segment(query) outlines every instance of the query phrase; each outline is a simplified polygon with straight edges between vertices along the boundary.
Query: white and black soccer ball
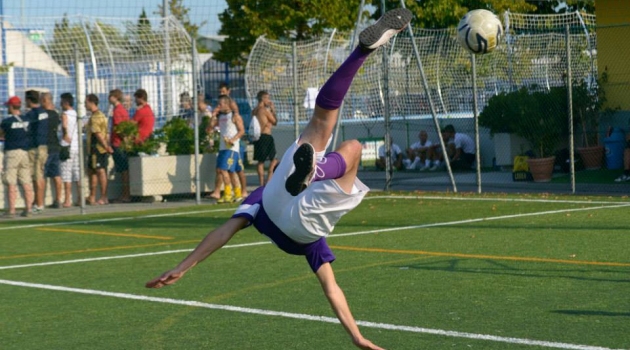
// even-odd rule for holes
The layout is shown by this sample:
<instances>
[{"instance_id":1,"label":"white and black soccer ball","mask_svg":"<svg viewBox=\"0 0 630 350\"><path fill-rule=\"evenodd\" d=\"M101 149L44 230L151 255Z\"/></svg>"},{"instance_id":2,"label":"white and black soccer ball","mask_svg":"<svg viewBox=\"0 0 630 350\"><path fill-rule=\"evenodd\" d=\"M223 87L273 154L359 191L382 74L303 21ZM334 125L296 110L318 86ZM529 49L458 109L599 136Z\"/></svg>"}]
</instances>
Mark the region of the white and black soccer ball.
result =
<instances>
[{"instance_id":1,"label":"white and black soccer ball","mask_svg":"<svg viewBox=\"0 0 630 350\"><path fill-rule=\"evenodd\" d=\"M497 47L503 33L503 28L501 23L497 16L490 11L482 9L469 11L460 21L457 28L457 34L458 42L467 50L475 54L485 54L491 52Z\"/></svg>"}]
</instances>

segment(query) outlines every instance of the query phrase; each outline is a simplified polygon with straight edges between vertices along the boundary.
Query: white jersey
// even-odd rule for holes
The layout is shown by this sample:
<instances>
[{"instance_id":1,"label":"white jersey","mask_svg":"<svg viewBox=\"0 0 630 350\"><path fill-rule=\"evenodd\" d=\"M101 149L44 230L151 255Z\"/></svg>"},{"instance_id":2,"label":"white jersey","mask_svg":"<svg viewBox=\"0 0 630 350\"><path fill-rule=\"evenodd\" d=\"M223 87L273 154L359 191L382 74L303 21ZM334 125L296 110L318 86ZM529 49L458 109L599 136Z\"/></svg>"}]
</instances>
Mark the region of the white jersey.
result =
<instances>
[{"instance_id":1,"label":"white jersey","mask_svg":"<svg viewBox=\"0 0 630 350\"><path fill-rule=\"evenodd\" d=\"M238 129L232 119L233 117L233 113L220 113L218 116L218 121L220 132L221 137L220 144L220 150L231 150L236 152L240 152L240 139L234 142L231 147L228 147L225 142L225 138L231 139L238 133Z\"/></svg>"},{"instance_id":2,"label":"white jersey","mask_svg":"<svg viewBox=\"0 0 630 350\"><path fill-rule=\"evenodd\" d=\"M464 153L473 154L475 154L475 144L472 138L465 134L459 133L455 133L454 139L453 141L454 143L456 148L461 148Z\"/></svg>"},{"instance_id":3,"label":"white jersey","mask_svg":"<svg viewBox=\"0 0 630 350\"><path fill-rule=\"evenodd\" d=\"M391 155L392 161L396 160L399 154L403 154L401 148L395 143L391 145ZM384 158L386 151L385 146L384 144L379 147L378 152L378 156Z\"/></svg>"},{"instance_id":4,"label":"white jersey","mask_svg":"<svg viewBox=\"0 0 630 350\"><path fill-rule=\"evenodd\" d=\"M432 146L432 142L428 140L423 144L419 141L416 142L410 146L411 149L416 150L417 150L430 147Z\"/></svg>"},{"instance_id":5,"label":"white jersey","mask_svg":"<svg viewBox=\"0 0 630 350\"><path fill-rule=\"evenodd\" d=\"M75 109L63 111L61 113L67 115L67 132L71 139L70 144L62 139L60 144L63 146L70 146L70 152L78 152L79 148L78 136L77 131L77 113Z\"/></svg>"}]
</instances>

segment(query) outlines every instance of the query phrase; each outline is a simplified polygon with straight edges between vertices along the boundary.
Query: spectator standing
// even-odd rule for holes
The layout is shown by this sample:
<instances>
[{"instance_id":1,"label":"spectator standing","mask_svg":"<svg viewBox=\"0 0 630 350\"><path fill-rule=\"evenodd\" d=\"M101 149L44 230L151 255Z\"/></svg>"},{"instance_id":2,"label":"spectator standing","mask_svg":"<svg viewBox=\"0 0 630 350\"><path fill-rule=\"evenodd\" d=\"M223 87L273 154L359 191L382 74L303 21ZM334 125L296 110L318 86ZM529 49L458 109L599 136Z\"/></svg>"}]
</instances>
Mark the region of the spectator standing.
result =
<instances>
[{"instance_id":1,"label":"spectator standing","mask_svg":"<svg viewBox=\"0 0 630 350\"><path fill-rule=\"evenodd\" d=\"M61 180L60 162L59 153L61 148L59 135L60 127L60 116L54 105L52 95L47 92L41 94L40 97L41 105L48 115L48 129L47 146L48 156L45 165L45 178L51 178L54 186L54 200L51 207L54 208L61 208L62 178ZM45 186L43 191L45 194Z\"/></svg>"},{"instance_id":2,"label":"spectator standing","mask_svg":"<svg viewBox=\"0 0 630 350\"><path fill-rule=\"evenodd\" d=\"M155 117L153 112L148 102L148 95L145 89L138 89L134 94L137 109L133 119L138 125L138 132L139 134L136 143L143 143L153 132L155 121Z\"/></svg>"},{"instance_id":3,"label":"spectator standing","mask_svg":"<svg viewBox=\"0 0 630 350\"><path fill-rule=\"evenodd\" d=\"M21 101L19 97L13 95L4 105L8 107L9 116L3 119L0 125L0 136L5 139L4 150L3 182L8 186L8 211L3 215L7 218L13 218L16 214L16 204L18 189L17 185L19 181L24 191L25 210L20 215L25 217L30 216L33 199L33 194L31 172L32 167L29 160L29 156L28 152L31 147L30 122L20 117Z\"/></svg>"},{"instance_id":4,"label":"spectator standing","mask_svg":"<svg viewBox=\"0 0 630 350\"><path fill-rule=\"evenodd\" d=\"M221 134L219 153L217 159L217 169L219 169L225 186L223 196L219 199L218 203L228 203L242 200L242 192L240 186L237 186L236 173L243 168L242 162L240 156L240 139L244 133L244 126L240 115L236 114L231 110L229 97L225 95L220 95L218 102L218 107L214 110L219 110L217 121Z\"/></svg>"},{"instance_id":5,"label":"spectator standing","mask_svg":"<svg viewBox=\"0 0 630 350\"><path fill-rule=\"evenodd\" d=\"M184 119L190 127L194 127L194 110L192 106L192 99L188 92L183 92L185 93L180 94L180 109L178 114L179 118Z\"/></svg>"},{"instance_id":6,"label":"spectator standing","mask_svg":"<svg viewBox=\"0 0 630 350\"><path fill-rule=\"evenodd\" d=\"M398 170L403 170L403 154L401 148L397 144L393 143L393 138L390 138L391 152L391 158L392 166ZM386 148L384 144L379 147L378 152L378 157L375 164L377 169L382 170L386 170Z\"/></svg>"},{"instance_id":7,"label":"spectator standing","mask_svg":"<svg viewBox=\"0 0 630 350\"><path fill-rule=\"evenodd\" d=\"M99 98L94 94L90 94L86 97L85 106L87 111L91 113L87 128L88 169L90 178L90 193L88 199L88 203L92 205L103 205L108 204L107 191L107 171L109 155L114 152L109 144L107 136L107 130L108 126L107 119L103 113L98 109ZM96 192L98 184L100 187L100 197L98 201L96 199Z\"/></svg>"},{"instance_id":8,"label":"spectator standing","mask_svg":"<svg viewBox=\"0 0 630 350\"><path fill-rule=\"evenodd\" d=\"M110 104L113 106L112 121L112 128L110 131L110 143L112 147L115 172L121 175L122 192L120 197L115 201L125 203L130 202L129 177L127 152L121 148L122 137L115 132L116 127L122 122L129 121L129 116L128 112L122 104L123 96L122 90L115 89L110 91L108 99Z\"/></svg>"},{"instance_id":9,"label":"spectator standing","mask_svg":"<svg viewBox=\"0 0 630 350\"><path fill-rule=\"evenodd\" d=\"M129 117L132 118L134 117L136 110L133 103L132 98L129 94L125 94L123 98L123 103L122 101L123 106L128 112Z\"/></svg>"},{"instance_id":10,"label":"spectator standing","mask_svg":"<svg viewBox=\"0 0 630 350\"><path fill-rule=\"evenodd\" d=\"M226 82L221 82L219 89L219 94L224 95L230 97L230 104L229 106L231 111L238 116L242 121L242 117L239 112L239 108L235 100L231 98L231 90L229 84ZM238 178L240 182L242 191L242 199L248 196L245 173L244 172L244 168L241 168L241 170L237 172ZM239 156L240 154L240 148L239 150Z\"/></svg>"},{"instance_id":11,"label":"spectator standing","mask_svg":"<svg viewBox=\"0 0 630 350\"><path fill-rule=\"evenodd\" d=\"M74 99L71 93L63 93L60 97L60 103L62 111L61 118L62 133L61 146L68 147L69 158L60 161L61 178L63 182L65 195L63 207L71 207L73 203L72 186L74 182L77 193L82 190L79 183L80 179L80 171L79 140L77 127L78 125L77 113L74 109Z\"/></svg>"},{"instance_id":12,"label":"spectator standing","mask_svg":"<svg viewBox=\"0 0 630 350\"><path fill-rule=\"evenodd\" d=\"M626 135L626 147L624 150L623 162L624 164L624 170L622 174L613 181L618 182L625 182L630 181L630 133Z\"/></svg>"},{"instance_id":13,"label":"spectator standing","mask_svg":"<svg viewBox=\"0 0 630 350\"><path fill-rule=\"evenodd\" d=\"M271 180L272 175L275 168L278 163L276 156L275 142L273 136L271 135L273 126L277 125L277 121L275 107L270 98L270 94L263 90L258 92L257 96L258 104L252 112L252 118L257 118L261 131L260 138L254 142L254 160L257 161L257 170L260 186L265 185L264 178L264 164L268 159L270 162L268 173L267 182Z\"/></svg>"},{"instance_id":14,"label":"spectator standing","mask_svg":"<svg viewBox=\"0 0 630 350\"><path fill-rule=\"evenodd\" d=\"M33 168L32 172L33 178L33 185L35 193L35 204L32 208L33 213L38 213L44 210L45 185L44 170L48 155L47 142L48 144L48 115L44 109L40 106L40 93L35 90L29 90L25 92L26 98L26 105L30 110L25 114L23 119L30 122L29 127L31 131L31 148L29 151L29 159Z\"/></svg>"}]
</instances>

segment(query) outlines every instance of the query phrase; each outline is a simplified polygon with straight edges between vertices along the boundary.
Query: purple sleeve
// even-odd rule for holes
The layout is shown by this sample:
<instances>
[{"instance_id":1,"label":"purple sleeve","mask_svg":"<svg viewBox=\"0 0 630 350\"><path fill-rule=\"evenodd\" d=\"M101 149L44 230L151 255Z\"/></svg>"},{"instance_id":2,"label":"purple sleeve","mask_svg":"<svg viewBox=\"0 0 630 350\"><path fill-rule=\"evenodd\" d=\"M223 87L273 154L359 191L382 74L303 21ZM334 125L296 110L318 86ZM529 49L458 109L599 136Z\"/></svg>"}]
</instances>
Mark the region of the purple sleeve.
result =
<instances>
[{"instance_id":1,"label":"purple sleeve","mask_svg":"<svg viewBox=\"0 0 630 350\"><path fill-rule=\"evenodd\" d=\"M311 268L314 273L324 264L333 262L335 260L335 256L328 246L325 237L318 240L305 246L305 257Z\"/></svg>"}]
</instances>

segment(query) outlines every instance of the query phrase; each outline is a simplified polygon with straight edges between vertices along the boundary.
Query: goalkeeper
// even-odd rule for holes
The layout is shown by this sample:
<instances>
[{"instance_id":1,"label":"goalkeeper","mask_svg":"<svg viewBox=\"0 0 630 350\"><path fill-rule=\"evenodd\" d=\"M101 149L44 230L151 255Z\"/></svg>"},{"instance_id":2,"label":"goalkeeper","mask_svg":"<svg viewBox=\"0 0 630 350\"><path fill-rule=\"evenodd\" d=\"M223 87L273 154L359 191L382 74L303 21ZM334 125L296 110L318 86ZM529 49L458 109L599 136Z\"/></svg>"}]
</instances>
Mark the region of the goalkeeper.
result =
<instances>
[{"instance_id":1,"label":"goalkeeper","mask_svg":"<svg viewBox=\"0 0 630 350\"><path fill-rule=\"evenodd\" d=\"M356 346L362 349L382 349L362 336L351 313L343 292L337 284L331 265L335 258L325 239L340 218L358 205L369 190L356 176L362 147L358 140L344 141L336 151L325 154L334 127L337 121L339 109L356 73L370 54L377 48L387 43L390 38L403 29L410 22L412 15L407 9L397 9L386 13L378 22L363 31L360 36L360 44L325 84L319 92L313 117L298 140L286 151L271 180L266 186L257 188L242 204L228 221L208 234L189 256L173 269L150 281L146 286L150 288L158 288L175 283L190 269L228 242L236 232L251 225L268 237L282 250L292 255L303 255L320 282L322 288L336 315Z\"/></svg>"}]
</instances>

